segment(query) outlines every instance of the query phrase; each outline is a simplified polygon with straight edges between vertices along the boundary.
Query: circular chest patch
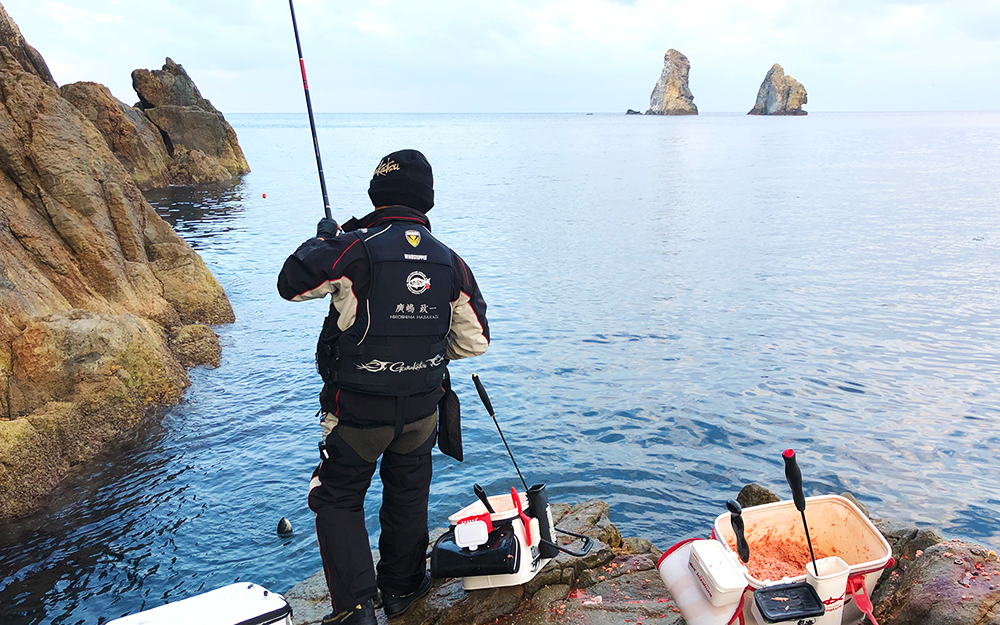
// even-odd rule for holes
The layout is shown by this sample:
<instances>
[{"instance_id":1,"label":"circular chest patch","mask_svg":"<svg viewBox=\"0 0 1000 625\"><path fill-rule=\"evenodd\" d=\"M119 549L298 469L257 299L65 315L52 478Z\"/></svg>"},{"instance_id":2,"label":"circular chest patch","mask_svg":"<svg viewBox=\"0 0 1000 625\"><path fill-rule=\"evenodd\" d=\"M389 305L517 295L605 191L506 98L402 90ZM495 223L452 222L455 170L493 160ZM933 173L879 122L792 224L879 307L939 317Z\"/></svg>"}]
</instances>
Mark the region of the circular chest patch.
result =
<instances>
[{"instance_id":1,"label":"circular chest patch","mask_svg":"<svg viewBox=\"0 0 1000 625\"><path fill-rule=\"evenodd\" d=\"M415 271L410 273L406 280L407 289L412 293L416 295L421 294L429 289L431 285L430 280L426 275L419 271Z\"/></svg>"}]
</instances>

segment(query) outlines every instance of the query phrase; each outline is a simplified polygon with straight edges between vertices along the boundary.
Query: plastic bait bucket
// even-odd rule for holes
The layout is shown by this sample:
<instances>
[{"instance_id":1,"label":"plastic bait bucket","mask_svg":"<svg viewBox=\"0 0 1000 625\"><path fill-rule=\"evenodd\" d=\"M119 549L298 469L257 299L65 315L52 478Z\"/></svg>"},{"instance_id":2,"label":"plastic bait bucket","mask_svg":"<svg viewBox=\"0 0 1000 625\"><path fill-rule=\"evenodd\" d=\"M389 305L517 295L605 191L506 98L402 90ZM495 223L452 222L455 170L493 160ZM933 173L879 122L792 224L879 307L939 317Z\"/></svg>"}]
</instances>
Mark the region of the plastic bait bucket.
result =
<instances>
[{"instance_id":1,"label":"plastic bait bucket","mask_svg":"<svg viewBox=\"0 0 1000 625\"><path fill-rule=\"evenodd\" d=\"M849 578L863 578L864 587L869 595L885 568L891 564L891 550L886 540L865 515L849 499L833 495L806 498L806 513L814 550L828 556L837 556L849 565ZM768 536L776 536L806 545L801 515L791 500L742 509L745 533L752 557L755 551L755 544L762 545ZM735 535L731 527L729 512L717 517L712 535L719 539L727 549L735 553L729 542L735 543ZM804 567L800 575L779 580L759 579L747 572L748 585L755 590L779 583L806 582L806 572ZM865 616L850 598L846 598L841 623L852 625L860 623ZM744 617L752 618L748 610Z\"/></svg>"}]
</instances>

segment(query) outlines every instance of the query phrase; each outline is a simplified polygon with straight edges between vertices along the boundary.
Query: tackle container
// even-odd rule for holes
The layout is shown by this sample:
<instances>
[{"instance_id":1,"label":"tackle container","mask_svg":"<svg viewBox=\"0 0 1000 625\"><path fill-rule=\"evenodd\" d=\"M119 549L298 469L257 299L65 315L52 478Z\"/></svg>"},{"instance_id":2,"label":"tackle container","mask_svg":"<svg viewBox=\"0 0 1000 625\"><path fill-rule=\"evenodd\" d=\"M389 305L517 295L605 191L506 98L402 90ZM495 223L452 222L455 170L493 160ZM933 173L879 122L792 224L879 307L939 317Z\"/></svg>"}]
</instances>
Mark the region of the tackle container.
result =
<instances>
[{"instance_id":1,"label":"tackle container","mask_svg":"<svg viewBox=\"0 0 1000 625\"><path fill-rule=\"evenodd\" d=\"M891 563L891 550L885 538L864 514L848 499L835 495L806 497L806 514L813 546L816 552L839 557L850 566L850 577L863 577L865 594L870 595L883 570ZM755 542L768 533L788 538L801 543L806 550L806 540L801 515L792 501L783 501L743 509L742 514L747 542L753 555ZM731 527L730 515L727 511L716 519L712 534L731 552L735 553L729 542L735 543L735 535ZM801 575L780 580L764 580L755 578L747 571L747 584L755 590L780 583L806 582L806 572L803 568ZM846 625L857 625L865 618L848 593L841 622ZM745 605L745 616L750 617L749 605Z\"/></svg>"},{"instance_id":2,"label":"tackle container","mask_svg":"<svg viewBox=\"0 0 1000 625\"><path fill-rule=\"evenodd\" d=\"M195 625L292 625L292 609L282 596L253 583L234 583L203 594L110 621L107 625L176 625L180 623Z\"/></svg>"}]
</instances>

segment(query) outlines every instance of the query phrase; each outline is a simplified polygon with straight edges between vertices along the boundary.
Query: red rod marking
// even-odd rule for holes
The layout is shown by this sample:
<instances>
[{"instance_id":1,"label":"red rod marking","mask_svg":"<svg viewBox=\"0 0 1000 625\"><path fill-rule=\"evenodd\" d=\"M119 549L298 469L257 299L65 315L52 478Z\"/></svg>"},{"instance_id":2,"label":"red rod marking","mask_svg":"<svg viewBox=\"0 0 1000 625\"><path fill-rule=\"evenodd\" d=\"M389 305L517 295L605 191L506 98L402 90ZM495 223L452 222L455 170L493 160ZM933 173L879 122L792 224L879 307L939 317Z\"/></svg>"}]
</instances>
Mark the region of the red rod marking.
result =
<instances>
[{"instance_id":1,"label":"red rod marking","mask_svg":"<svg viewBox=\"0 0 1000 625\"><path fill-rule=\"evenodd\" d=\"M304 88L308 91L308 85L305 68L304 59L300 58L300 65L303 82Z\"/></svg>"}]
</instances>

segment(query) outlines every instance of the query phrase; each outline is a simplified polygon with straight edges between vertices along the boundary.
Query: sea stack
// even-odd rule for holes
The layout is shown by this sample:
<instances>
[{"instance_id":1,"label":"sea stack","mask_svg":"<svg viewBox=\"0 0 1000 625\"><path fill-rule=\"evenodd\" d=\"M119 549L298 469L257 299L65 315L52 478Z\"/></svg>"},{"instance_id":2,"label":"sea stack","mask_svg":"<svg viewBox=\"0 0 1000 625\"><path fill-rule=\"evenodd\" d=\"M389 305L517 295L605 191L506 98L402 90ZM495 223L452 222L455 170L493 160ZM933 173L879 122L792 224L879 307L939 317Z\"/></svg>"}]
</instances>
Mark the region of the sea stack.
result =
<instances>
[{"instance_id":1,"label":"sea stack","mask_svg":"<svg viewBox=\"0 0 1000 625\"><path fill-rule=\"evenodd\" d=\"M674 49L669 49L664 56L664 67L650 97L650 107L646 114L661 115L698 115L697 107L693 102L694 97L688 85L690 63L687 57Z\"/></svg>"},{"instance_id":2,"label":"sea stack","mask_svg":"<svg viewBox=\"0 0 1000 625\"><path fill-rule=\"evenodd\" d=\"M755 105L748 115L805 115L808 113L801 108L807 101L807 93L803 85L793 78L785 74L783 68L778 64L774 64L767 73L759 89Z\"/></svg>"}]
</instances>

